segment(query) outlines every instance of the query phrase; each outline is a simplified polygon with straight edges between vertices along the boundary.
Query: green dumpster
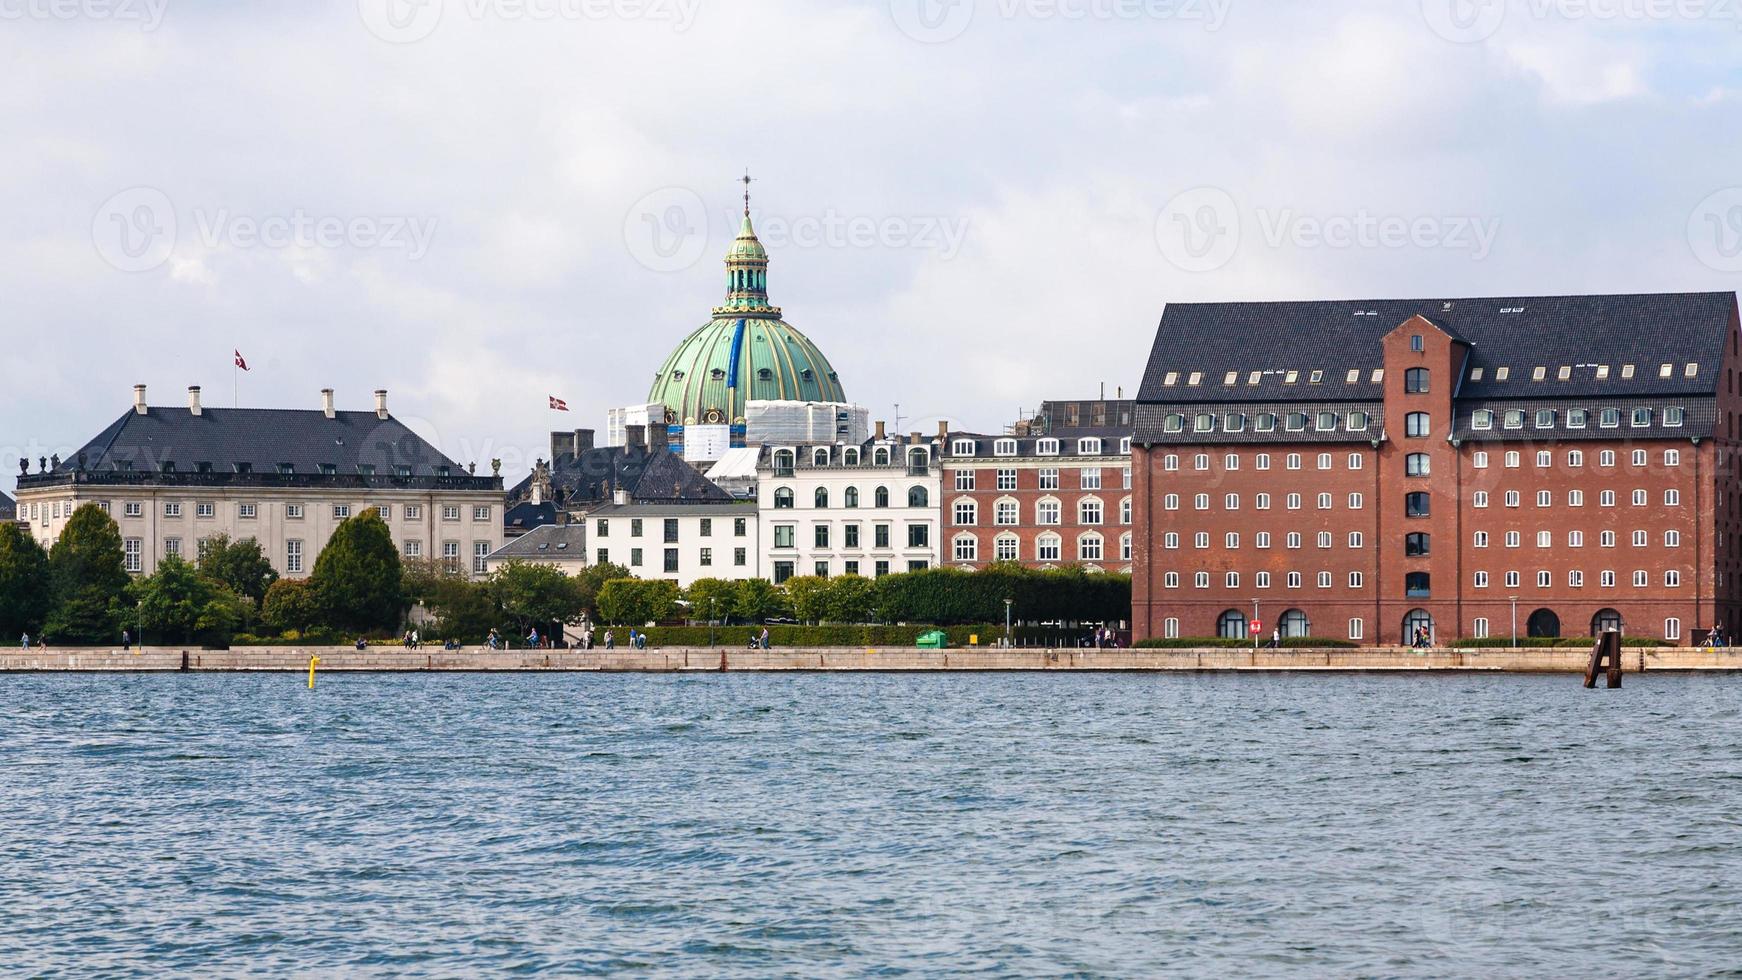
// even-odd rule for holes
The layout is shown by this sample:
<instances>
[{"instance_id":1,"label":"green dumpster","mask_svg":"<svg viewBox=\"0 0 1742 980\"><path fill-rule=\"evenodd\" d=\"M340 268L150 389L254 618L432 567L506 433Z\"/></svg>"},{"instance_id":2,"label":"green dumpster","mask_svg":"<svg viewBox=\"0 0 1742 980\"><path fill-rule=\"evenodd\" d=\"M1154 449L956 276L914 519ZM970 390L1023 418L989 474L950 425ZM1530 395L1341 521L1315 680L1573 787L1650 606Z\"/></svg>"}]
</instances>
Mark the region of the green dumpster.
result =
<instances>
[{"instance_id":1,"label":"green dumpster","mask_svg":"<svg viewBox=\"0 0 1742 980\"><path fill-rule=\"evenodd\" d=\"M948 647L947 634L939 629L921 635L916 642L916 647L924 649L943 649Z\"/></svg>"}]
</instances>

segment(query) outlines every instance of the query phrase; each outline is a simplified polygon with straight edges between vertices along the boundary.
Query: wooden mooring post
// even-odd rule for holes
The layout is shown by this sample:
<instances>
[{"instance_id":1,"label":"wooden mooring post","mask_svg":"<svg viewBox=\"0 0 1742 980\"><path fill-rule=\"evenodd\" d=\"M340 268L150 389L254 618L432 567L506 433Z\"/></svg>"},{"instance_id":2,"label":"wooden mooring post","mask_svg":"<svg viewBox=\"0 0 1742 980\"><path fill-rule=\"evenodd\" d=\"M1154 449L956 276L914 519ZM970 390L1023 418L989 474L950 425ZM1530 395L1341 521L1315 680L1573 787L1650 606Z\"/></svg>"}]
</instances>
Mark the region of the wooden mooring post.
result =
<instances>
[{"instance_id":1,"label":"wooden mooring post","mask_svg":"<svg viewBox=\"0 0 1742 980\"><path fill-rule=\"evenodd\" d=\"M1619 689L1622 685L1621 634L1614 630L1607 630L1600 634L1594 646L1584 680L1584 687L1588 689L1595 688L1599 671L1606 671L1608 689Z\"/></svg>"}]
</instances>

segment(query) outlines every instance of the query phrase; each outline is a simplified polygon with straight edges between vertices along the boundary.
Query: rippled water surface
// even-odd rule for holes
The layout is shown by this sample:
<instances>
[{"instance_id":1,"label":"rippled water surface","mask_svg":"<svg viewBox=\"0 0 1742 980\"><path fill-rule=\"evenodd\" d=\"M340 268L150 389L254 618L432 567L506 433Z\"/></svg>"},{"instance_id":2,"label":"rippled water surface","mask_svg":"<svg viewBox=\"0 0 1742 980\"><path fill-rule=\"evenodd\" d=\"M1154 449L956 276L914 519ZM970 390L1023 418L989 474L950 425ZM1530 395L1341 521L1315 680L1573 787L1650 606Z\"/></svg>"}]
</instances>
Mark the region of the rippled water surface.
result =
<instances>
[{"instance_id":1,"label":"rippled water surface","mask_svg":"<svg viewBox=\"0 0 1742 980\"><path fill-rule=\"evenodd\" d=\"M29 974L477 974L528 972L727 976L878 974L1273 975L1686 975L1736 970L1742 963L1742 745L1737 676L1629 676L1624 691L1583 691L1574 677L1182 675L477 676L333 674L311 695L296 675L0 675L0 971Z\"/></svg>"}]
</instances>

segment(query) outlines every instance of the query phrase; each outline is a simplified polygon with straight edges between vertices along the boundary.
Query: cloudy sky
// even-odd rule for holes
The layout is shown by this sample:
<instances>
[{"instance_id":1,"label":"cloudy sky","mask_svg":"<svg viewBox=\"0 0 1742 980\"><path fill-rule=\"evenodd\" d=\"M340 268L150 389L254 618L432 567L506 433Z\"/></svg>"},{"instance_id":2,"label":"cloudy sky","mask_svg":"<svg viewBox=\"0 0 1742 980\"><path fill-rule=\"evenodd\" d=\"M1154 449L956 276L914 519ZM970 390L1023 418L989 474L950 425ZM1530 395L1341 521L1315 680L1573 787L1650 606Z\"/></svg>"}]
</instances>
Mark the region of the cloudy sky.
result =
<instances>
[{"instance_id":1,"label":"cloudy sky","mask_svg":"<svg viewBox=\"0 0 1742 980\"><path fill-rule=\"evenodd\" d=\"M643 399L655 367L723 294L722 262L748 166L776 304L830 356L851 398L928 429L939 416L994 430L1042 400L1134 389L1163 306L1177 300L1499 295L1735 288L1742 270L1742 1L1720 0L1395 0L1329 3L1267 0L1 0L0 311L8 341L0 366L0 459L69 452L125 409L139 381L157 404L177 404L199 383L209 404L231 403L233 348L247 356L243 404L314 407L330 385L343 407L368 408L373 388L452 456L523 472L553 427L602 427L606 408ZM574 411L548 412L553 393Z\"/></svg>"}]
</instances>

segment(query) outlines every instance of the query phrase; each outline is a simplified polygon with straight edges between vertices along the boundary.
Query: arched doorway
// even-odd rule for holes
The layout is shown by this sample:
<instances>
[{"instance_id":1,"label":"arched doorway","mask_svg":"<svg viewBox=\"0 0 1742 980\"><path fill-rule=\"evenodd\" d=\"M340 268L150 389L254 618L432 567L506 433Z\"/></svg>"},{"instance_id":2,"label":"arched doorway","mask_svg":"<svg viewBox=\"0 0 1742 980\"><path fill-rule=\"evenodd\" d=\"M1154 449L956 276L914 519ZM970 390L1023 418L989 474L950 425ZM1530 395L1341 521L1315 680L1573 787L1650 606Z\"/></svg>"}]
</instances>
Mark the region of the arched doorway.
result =
<instances>
[{"instance_id":1,"label":"arched doorway","mask_svg":"<svg viewBox=\"0 0 1742 980\"><path fill-rule=\"evenodd\" d=\"M1279 621L1279 628L1283 637L1310 637L1310 622L1307 616L1302 610L1292 609L1284 613Z\"/></svg>"},{"instance_id":2,"label":"arched doorway","mask_svg":"<svg viewBox=\"0 0 1742 980\"><path fill-rule=\"evenodd\" d=\"M1217 637L1227 639L1247 639L1246 617L1242 613L1236 610L1228 610L1219 616L1217 623Z\"/></svg>"},{"instance_id":3,"label":"arched doorway","mask_svg":"<svg viewBox=\"0 0 1742 980\"><path fill-rule=\"evenodd\" d=\"M1591 624L1591 632L1594 637L1610 630L1618 632L1624 632L1624 623L1621 615L1617 610L1606 608L1598 611L1593 617Z\"/></svg>"},{"instance_id":4,"label":"arched doorway","mask_svg":"<svg viewBox=\"0 0 1742 980\"><path fill-rule=\"evenodd\" d=\"M1527 636L1535 638L1558 638L1560 634L1560 621L1557 614L1546 608L1536 610L1530 615L1527 625Z\"/></svg>"},{"instance_id":5,"label":"arched doorway","mask_svg":"<svg viewBox=\"0 0 1742 980\"><path fill-rule=\"evenodd\" d=\"M1415 644L1415 640L1418 630L1424 630L1430 644L1434 641L1434 622L1432 617L1426 610L1417 608L1411 611L1404 617L1402 624L1402 641L1405 646L1411 646Z\"/></svg>"}]
</instances>

